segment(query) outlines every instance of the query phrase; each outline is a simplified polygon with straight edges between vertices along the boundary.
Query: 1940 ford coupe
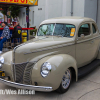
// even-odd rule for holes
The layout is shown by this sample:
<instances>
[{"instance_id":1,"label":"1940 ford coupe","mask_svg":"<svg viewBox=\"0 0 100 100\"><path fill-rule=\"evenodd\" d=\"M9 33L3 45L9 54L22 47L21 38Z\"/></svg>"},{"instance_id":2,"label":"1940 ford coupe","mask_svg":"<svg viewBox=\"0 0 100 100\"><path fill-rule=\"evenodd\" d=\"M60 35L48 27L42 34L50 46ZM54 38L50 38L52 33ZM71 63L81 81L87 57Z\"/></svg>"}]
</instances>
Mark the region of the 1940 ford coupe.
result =
<instances>
[{"instance_id":1,"label":"1940 ford coupe","mask_svg":"<svg viewBox=\"0 0 100 100\"><path fill-rule=\"evenodd\" d=\"M89 18L79 17L63 17L59 18L55 18L46 20L41 23L39 27L36 35L35 38L15 47L14 50L5 53L0 56L0 82L9 86L13 87L38 91L47 91L47 92L56 90L61 93L65 93L68 89L70 85L73 78L74 78L77 82L79 77L81 77L91 71L95 68L100 65L100 34L98 30L97 26L94 20Z\"/></svg>"}]
</instances>

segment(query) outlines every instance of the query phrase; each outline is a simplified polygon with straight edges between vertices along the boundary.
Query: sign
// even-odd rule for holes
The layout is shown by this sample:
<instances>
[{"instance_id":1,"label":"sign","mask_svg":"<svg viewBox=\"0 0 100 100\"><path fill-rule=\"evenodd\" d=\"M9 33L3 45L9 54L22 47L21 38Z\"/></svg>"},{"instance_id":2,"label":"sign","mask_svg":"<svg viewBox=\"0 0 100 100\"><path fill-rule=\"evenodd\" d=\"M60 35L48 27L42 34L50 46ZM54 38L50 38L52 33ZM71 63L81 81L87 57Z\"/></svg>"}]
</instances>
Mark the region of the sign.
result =
<instances>
[{"instance_id":1,"label":"sign","mask_svg":"<svg viewBox=\"0 0 100 100\"><path fill-rule=\"evenodd\" d=\"M75 28L73 28L72 27L70 36L74 36L75 30Z\"/></svg>"},{"instance_id":2,"label":"sign","mask_svg":"<svg viewBox=\"0 0 100 100\"><path fill-rule=\"evenodd\" d=\"M38 4L38 0L0 0L0 3L4 3L15 4L28 5L33 5L37 6Z\"/></svg>"}]
</instances>

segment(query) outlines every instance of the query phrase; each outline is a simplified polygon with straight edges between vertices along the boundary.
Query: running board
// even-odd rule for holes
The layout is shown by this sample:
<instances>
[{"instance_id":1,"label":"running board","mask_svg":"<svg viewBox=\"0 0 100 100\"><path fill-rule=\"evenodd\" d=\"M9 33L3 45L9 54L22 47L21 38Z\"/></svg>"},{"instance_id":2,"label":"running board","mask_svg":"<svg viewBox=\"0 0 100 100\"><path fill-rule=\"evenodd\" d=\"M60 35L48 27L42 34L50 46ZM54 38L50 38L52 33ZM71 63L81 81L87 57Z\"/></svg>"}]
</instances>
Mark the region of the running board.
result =
<instances>
[{"instance_id":1,"label":"running board","mask_svg":"<svg viewBox=\"0 0 100 100\"><path fill-rule=\"evenodd\" d=\"M78 78L80 78L88 74L90 74L88 73L92 71L100 65L100 59L97 59L93 61L89 64L78 69Z\"/></svg>"}]
</instances>

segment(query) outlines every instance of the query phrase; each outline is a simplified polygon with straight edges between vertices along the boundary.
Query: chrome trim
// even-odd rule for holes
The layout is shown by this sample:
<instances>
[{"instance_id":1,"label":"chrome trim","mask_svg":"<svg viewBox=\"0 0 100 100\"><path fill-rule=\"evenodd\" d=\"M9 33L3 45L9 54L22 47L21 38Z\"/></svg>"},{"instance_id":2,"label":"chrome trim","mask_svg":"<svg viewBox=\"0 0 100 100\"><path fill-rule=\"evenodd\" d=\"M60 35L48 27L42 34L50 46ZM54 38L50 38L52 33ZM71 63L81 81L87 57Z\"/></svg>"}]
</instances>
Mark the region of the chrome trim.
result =
<instances>
[{"instance_id":1,"label":"chrome trim","mask_svg":"<svg viewBox=\"0 0 100 100\"><path fill-rule=\"evenodd\" d=\"M16 76L15 65L15 50L19 47L25 44L26 43L19 45L14 48L13 51L13 68L14 66L13 74L14 72ZM15 81L15 77L13 80Z\"/></svg>"},{"instance_id":2,"label":"chrome trim","mask_svg":"<svg viewBox=\"0 0 100 100\"><path fill-rule=\"evenodd\" d=\"M26 89L38 91L43 91L48 92L53 91L53 88L52 87L42 86L37 86L31 85L21 84L9 81L5 80L1 78L0 77L0 82L6 85L13 87L24 89Z\"/></svg>"},{"instance_id":3,"label":"chrome trim","mask_svg":"<svg viewBox=\"0 0 100 100\"><path fill-rule=\"evenodd\" d=\"M13 77L12 78L13 78L13 81L17 82L17 83L23 83L24 81L18 81L19 78L20 76L20 75L21 74L20 71L22 72L22 69L25 68L23 71L24 71L23 76L24 77L25 71L28 66L31 64L33 65L33 64L36 64L37 61L33 61L33 62L23 62L23 63L16 63L16 64L13 63L12 65L12 71L13 73L12 73ZM18 70L19 67L18 66L20 66L21 70L20 69ZM16 73L14 73L15 71ZM17 73L20 73L20 74ZM16 65L14 66L14 65ZM30 78L30 79L32 79ZM25 66L24 65L25 65ZM18 71L19 71L19 72ZM30 74L31 74L31 73ZM17 75L17 76L16 75ZM19 76L19 77L18 76ZM25 84L26 84L26 83Z\"/></svg>"},{"instance_id":4,"label":"chrome trim","mask_svg":"<svg viewBox=\"0 0 100 100\"><path fill-rule=\"evenodd\" d=\"M35 63L31 62L33 63L28 63L25 68L23 76L23 84L26 84L31 85L32 83L32 70L33 66L37 63Z\"/></svg>"},{"instance_id":5,"label":"chrome trim","mask_svg":"<svg viewBox=\"0 0 100 100\"><path fill-rule=\"evenodd\" d=\"M15 65L19 64L23 64L28 63L30 62L23 62L21 63L12 63L13 65L16 64Z\"/></svg>"},{"instance_id":6,"label":"chrome trim","mask_svg":"<svg viewBox=\"0 0 100 100\"><path fill-rule=\"evenodd\" d=\"M15 69L16 75L14 72L15 82L19 83L23 83L23 77L25 69L28 63L25 63L21 64L15 64Z\"/></svg>"},{"instance_id":7,"label":"chrome trim","mask_svg":"<svg viewBox=\"0 0 100 100\"><path fill-rule=\"evenodd\" d=\"M13 66L13 62L11 60L11 65L12 77L13 82L15 80L14 77L14 73Z\"/></svg>"},{"instance_id":8,"label":"chrome trim","mask_svg":"<svg viewBox=\"0 0 100 100\"><path fill-rule=\"evenodd\" d=\"M53 35L55 30L56 24L55 22L54 28L52 33L52 37Z\"/></svg>"},{"instance_id":9,"label":"chrome trim","mask_svg":"<svg viewBox=\"0 0 100 100\"><path fill-rule=\"evenodd\" d=\"M100 34L98 37L98 35L94 37L93 38L93 39L100 38ZM93 35L95 35L94 33Z\"/></svg>"},{"instance_id":10,"label":"chrome trim","mask_svg":"<svg viewBox=\"0 0 100 100\"><path fill-rule=\"evenodd\" d=\"M16 74L15 65L23 64L28 63L30 62L25 62L21 63L15 63L17 64L13 63L12 62L11 69L13 73L12 74L12 78L14 82L15 80ZM14 75L15 75L15 76L14 77Z\"/></svg>"},{"instance_id":11,"label":"chrome trim","mask_svg":"<svg viewBox=\"0 0 100 100\"><path fill-rule=\"evenodd\" d=\"M13 64L17 64L15 65L20 64L30 63L32 62L24 62L20 63L11 63ZM34 61L31 63L36 63L38 61Z\"/></svg>"},{"instance_id":12,"label":"chrome trim","mask_svg":"<svg viewBox=\"0 0 100 100\"><path fill-rule=\"evenodd\" d=\"M32 51L34 52L24 53L24 55L34 53L38 52L45 51L53 49L55 49L67 46L74 45L76 43L71 43L69 44L64 44L59 46L55 46L51 48L52 47L45 48L40 50Z\"/></svg>"},{"instance_id":13,"label":"chrome trim","mask_svg":"<svg viewBox=\"0 0 100 100\"><path fill-rule=\"evenodd\" d=\"M76 44L82 43L85 42L90 41L97 38L100 38L100 35L98 36L86 39L84 38L86 40L80 40L78 39Z\"/></svg>"}]
</instances>

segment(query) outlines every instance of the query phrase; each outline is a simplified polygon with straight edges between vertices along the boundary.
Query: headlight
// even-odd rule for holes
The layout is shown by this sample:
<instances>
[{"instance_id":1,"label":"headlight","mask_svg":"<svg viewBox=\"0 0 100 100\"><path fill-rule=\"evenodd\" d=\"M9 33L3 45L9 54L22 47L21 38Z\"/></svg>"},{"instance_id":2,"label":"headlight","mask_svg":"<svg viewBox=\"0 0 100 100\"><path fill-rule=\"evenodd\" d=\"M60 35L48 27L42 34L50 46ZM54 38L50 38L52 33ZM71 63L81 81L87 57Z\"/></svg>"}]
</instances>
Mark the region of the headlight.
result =
<instances>
[{"instance_id":1,"label":"headlight","mask_svg":"<svg viewBox=\"0 0 100 100\"><path fill-rule=\"evenodd\" d=\"M52 68L50 63L46 62L41 66L41 73L42 77L44 77L48 76L48 75Z\"/></svg>"},{"instance_id":2,"label":"headlight","mask_svg":"<svg viewBox=\"0 0 100 100\"><path fill-rule=\"evenodd\" d=\"M0 63L4 64L2 63L4 63L4 59L1 55L0 58Z\"/></svg>"},{"instance_id":3,"label":"headlight","mask_svg":"<svg viewBox=\"0 0 100 100\"><path fill-rule=\"evenodd\" d=\"M2 68L2 64L0 62L0 70Z\"/></svg>"},{"instance_id":4,"label":"headlight","mask_svg":"<svg viewBox=\"0 0 100 100\"><path fill-rule=\"evenodd\" d=\"M4 59L1 55L0 58L0 68L2 68L2 64L4 64Z\"/></svg>"}]
</instances>

